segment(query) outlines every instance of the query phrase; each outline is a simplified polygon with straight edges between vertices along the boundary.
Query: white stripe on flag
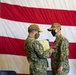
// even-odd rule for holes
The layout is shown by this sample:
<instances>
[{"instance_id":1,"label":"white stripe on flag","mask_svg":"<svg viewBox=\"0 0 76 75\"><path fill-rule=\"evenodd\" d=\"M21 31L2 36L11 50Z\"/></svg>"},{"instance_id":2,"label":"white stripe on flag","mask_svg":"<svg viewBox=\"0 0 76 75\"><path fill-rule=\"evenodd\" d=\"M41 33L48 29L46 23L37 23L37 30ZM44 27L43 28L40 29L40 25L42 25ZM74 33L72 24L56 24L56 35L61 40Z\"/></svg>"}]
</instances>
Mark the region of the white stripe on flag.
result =
<instances>
[{"instance_id":1,"label":"white stripe on flag","mask_svg":"<svg viewBox=\"0 0 76 75\"><path fill-rule=\"evenodd\" d=\"M5 19L1 19L0 22L1 23L0 26L1 26L0 29L0 36L4 36L9 37L21 39L26 39L28 35L28 26L32 24L33 23L26 23L14 21L7 20ZM62 26L62 33L69 41L70 42L76 43L76 26L71 26L67 25L69 26ZM48 39L52 42L53 42L55 38L51 35L51 33L46 30L52 25L40 24L38 24L41 29L43 32L39 34L41 34L39 40Z\"/></svg>"},{"instance_id":2,"label":"white stripe on flag","mask_svg":"<svg viewBox=\"0 0 76 75\"><path fill-rule=\"evenodd\" d=\"M56 9L69 10L76 10L76 0L56 0L58 1L54 0L1 0L1 2L6 3L12 4L15 5L25 6L30 7L43 8L50 8L48 9L52 8L50 9Z\"/></svg>"},{"instance_id":3,"label":"white stripe on flag","mask_svg":"<svg viewBox=\"0 0 76 75\"><path fill-rule=\"evenodd\" d=\"M26 57L23 56L11 55L0 54L0 70L13 70L17 72L17 73L24 74L29 74L29 65L27 60ZM76 75L76 59L69 59L70 67L70 71L68 75ZM47 69L49 72L51 69L51 60L52 59L48 58L49 66Z\"/></svg>"},{"instance_id":4,"label":"white stripe on flag","mask_svg":"<svg viewBox=\"0 0 76 75\"><path fill-rule=\"evenodd\" d=\"M26 57L24 56L11 55L1 54L0 54L0 70L13 70L17 72L17 73L28 74L29 74L29 65Z\"/></svg>"}]
</instances>

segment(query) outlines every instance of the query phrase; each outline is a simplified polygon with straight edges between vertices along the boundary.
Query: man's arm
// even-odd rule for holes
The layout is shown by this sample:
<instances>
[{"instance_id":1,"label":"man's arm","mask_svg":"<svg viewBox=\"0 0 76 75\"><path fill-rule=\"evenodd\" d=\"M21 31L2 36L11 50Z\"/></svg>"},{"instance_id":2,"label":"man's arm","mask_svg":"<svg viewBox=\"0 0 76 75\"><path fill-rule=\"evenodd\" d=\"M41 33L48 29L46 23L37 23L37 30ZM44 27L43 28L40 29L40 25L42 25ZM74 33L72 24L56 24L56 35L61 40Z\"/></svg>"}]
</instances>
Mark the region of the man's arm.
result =
<instances>
[{"instance_id":1,"label":"man's arm","mask_svg":"<svg viewBox=\"0 0 76 75\"><path fill-rule=\"evenodd\" d=\"M46 58L50 56L51 56L52 52L50 49L49 49L45 51L44 50L43 46L42 45L39 41L37 41L33 43L33 46L35 51L39 58Z\"/></svg>"}]
</instances>

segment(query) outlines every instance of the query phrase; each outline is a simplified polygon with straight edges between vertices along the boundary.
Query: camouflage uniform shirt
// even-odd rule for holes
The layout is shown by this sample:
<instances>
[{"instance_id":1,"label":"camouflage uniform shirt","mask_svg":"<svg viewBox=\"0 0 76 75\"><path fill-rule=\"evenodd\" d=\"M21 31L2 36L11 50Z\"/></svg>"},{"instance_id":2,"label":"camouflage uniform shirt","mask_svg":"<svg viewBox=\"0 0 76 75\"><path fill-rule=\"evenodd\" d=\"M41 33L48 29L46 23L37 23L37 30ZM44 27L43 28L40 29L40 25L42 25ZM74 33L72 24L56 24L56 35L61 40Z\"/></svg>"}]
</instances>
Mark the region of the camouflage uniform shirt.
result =
<instances>
[{"instance_id":1,"label":"camouflage uniform shirt","mask_svg":"<svg viewBox=\"0 0 76 75\"><path fill-rule=\"evenodd\" d=\"M68 40L64 37L61 35L55 40L54 45L55 52L51 54L53 55L50 57L52 57L51 60L52 72L54 73L52 75L67 75L68 71L69 73L69 65L68 56L69 52L68 47ZM59 74L58 73L57 71L60 66L64 67L63 68L62 72L63 73ZM67 73L65 74L61 74L64 73Z\"/></svg>"},{"instance_id":2,"label":"camouflage uniform shirt","mask_svg":"<svg viewBox=\"0 0 76 75\"><path fill-rule=\"evenodd\" d=\"M41 43L35 39L29 36L28 37L25 42L25 46L23 47L25 47L25 51L27 56L28 61L30 65L30 75L46 75L46 71L48 63L47 62L47 56L48 58L51 54L51 50L44 51L44 49Z\"/></svg>"}]
</instances>

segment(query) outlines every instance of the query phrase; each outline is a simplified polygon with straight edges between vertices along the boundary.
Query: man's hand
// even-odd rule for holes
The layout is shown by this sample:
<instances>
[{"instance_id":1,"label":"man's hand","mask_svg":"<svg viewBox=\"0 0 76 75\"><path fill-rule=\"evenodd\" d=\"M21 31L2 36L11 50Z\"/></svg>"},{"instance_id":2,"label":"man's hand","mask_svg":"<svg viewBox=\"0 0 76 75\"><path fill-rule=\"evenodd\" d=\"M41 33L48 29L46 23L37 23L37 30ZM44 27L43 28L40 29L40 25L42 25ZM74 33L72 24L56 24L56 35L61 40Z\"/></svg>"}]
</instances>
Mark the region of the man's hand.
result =
<instances>
[{"instance_id":1,"label":"man's hand","mask_svg":"<svg viewBox=\"0 0 76 75\"><path fill-rule=\"evenodd\" d=\"M56 51L52 48L49 49L54 53Z\"/></svg>"},{"instance_id":2,"label":"man's hand","mask_svg":"<svg viewBox=\"0 0 76 75\"><path fill-rule=\"evenodd\" d=\"M61 73L63 68L61 65L58 69L58 73Z\"/></svg>"}]
</instances>

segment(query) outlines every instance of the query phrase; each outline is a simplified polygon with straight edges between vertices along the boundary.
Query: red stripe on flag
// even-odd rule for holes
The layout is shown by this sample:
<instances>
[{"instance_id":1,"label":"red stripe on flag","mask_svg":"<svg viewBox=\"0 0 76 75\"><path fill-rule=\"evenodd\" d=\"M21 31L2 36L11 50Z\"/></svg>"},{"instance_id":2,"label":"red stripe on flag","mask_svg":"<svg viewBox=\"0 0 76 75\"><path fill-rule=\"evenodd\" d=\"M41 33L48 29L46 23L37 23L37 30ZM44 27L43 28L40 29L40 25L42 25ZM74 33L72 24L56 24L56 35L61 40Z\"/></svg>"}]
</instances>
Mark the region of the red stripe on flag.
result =
<instances>
[{"instance_id":1,"label":"red stripe on flag","mask_svg":"<svg viewBox=\"0 0 76 75\"><path fill-rule=\"evenodd\" d=\"M13 38L5 37L0 37L0 54L9 54L18 55L25 56L26 55L24 49L24 40L17 39ZM71 59L76 59L76 49L75 51L76 47L76 43L69 43L69 47L70 51L68 52L70 52L69 57ZM50 44L51 44L51 43L50 42Z\"/></svg>"},{"instance_id":2,"label":"red stripe on flag","mask_svg":"<svg viewBox=\"0 0 76 75\"><path fill-rule=\"evenodd\" d=\"M34 8L31 7L24 7L16 5L13 5L5 3L1 3L1 18L12 20L22 22L36 23L43 24L52 24L53 22L57 22L63 25L69 26L67 25L76 26L76 11L67 10L63 10L51 9L37 8L32 7Z\"/></svg>"},{"instance_id":3,"label":"red stripe on flag","mask_svg":"<svg viewBox=\"0 0 76 75\"><path fill-rule=\"evenodd\" d=\"M25 56L26 55L24 49L24 41L19 39L17 39L6 37L1 37L0 35L0 54L7 54L20 55Z\"/></svg>"}]
</instances>

